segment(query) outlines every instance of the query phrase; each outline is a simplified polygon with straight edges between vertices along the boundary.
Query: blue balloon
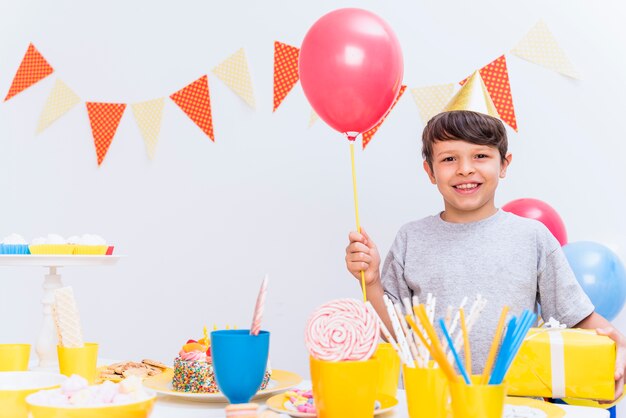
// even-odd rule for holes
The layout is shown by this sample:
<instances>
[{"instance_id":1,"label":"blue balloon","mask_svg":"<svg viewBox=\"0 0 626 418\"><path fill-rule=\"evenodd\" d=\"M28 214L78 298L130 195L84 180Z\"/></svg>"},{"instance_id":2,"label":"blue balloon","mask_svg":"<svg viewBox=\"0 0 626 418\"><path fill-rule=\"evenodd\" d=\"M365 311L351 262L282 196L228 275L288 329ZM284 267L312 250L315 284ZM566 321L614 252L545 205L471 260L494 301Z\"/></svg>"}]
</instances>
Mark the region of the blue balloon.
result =
<instances>
[{"instance_id":1,"label":"blue balloon","mask_svg":"<svg viewBox=\"0 0 626 418\"><path fill-rule=\"evenodd\" d=\"M617 255L605 246L593 242L583 241L566 244L562 247L579 283L594 304L598 313L609 320L613 320L621 310L626 300L626 270Z\"/></svg>"}]
</instances>

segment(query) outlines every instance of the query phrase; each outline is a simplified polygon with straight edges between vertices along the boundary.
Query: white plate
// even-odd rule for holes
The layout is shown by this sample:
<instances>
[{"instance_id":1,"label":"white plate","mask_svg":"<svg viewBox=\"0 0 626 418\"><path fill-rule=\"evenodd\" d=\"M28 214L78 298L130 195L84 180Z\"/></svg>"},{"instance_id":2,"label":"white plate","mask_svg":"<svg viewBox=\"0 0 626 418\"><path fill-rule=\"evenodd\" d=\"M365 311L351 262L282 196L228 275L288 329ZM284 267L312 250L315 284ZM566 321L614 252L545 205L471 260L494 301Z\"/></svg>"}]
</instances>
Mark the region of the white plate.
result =
<instances>
[{"instance_id":1,"label":"white plate","mask_svg":"<svg viewBox=\"0 0 626 418\"><path fill-rule=\"evenodd\" d=\"M173 373L173 369L168 369L162 373L145 379L142 384L146 387L160 394L173 396L183 398L187 400L201 402L228 403L227 398L221 393L193 393L174 391L172 385ZM270 380L266 389L259 391L253 398L261 397L284 391L293 387L303 380L298 374L288 371L273 369Z\"/></svg>"},{"instance_id":2,"label":"white plate","mask_svg":"<svg viewBox=\"0 0 626 418\"><path fill-rule=\"evenodd\" d=\"M315 418L317 415L313 413L300 412L294 409L295 408L292 403L288 400L284 394L279 394L273 396L266 401L266 404L268 408L276 412L289 415L295 418ZM381 405L381 408L374 410L374 415L380 415L393 409L398 403L397 399L390 396L378 395L382 399L378 399Z\"/></svg>"}]
</instances>

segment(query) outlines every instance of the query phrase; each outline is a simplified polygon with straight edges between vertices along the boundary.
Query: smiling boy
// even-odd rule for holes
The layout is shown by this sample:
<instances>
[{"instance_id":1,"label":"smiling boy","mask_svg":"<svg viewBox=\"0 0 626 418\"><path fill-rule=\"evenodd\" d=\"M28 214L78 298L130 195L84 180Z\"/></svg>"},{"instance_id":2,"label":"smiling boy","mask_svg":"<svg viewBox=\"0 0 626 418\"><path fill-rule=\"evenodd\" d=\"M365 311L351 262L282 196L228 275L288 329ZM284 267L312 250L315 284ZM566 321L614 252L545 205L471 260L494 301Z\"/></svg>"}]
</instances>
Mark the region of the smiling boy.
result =
<instances>
[{"instance_id":1,"label":"smiling boy","mask_svg":"<svg viewBox=\"0 0 626 418\"><path fill-rule=\"evenodd\" d=\"M538 302L545 318L554 318L570 327L592 328L612 338L617 343L616 379L616 397L621 395L626 361L626 346L624 338L608 321L594 311L594 307L578 283L557 240L542 223L502 211L495 206L494 199L499 180L505 176L512 157L508 150L506 131L501 121L493 117L470 111L452 111L439 114L429 121L423 132L423 166L431 182L436 185L444 200L444 210L439 214L406 224L399 231L380 272L380 256L373 240L365 233L351 232L345 258L348 270L358 279L364 270L367 296L384 322L391 328L383 300L384 293L395 301L416 295L423 301L429 292L437 297L435 318L443 318L447 305L458 307L462 299L480 294L487 299L488 303L472 333L472 350L473 370L478 373L482 371L500 312L504 305L510 306L512 314L519 315L525 309L535 310Z\"/></svg>"}]
</instances>

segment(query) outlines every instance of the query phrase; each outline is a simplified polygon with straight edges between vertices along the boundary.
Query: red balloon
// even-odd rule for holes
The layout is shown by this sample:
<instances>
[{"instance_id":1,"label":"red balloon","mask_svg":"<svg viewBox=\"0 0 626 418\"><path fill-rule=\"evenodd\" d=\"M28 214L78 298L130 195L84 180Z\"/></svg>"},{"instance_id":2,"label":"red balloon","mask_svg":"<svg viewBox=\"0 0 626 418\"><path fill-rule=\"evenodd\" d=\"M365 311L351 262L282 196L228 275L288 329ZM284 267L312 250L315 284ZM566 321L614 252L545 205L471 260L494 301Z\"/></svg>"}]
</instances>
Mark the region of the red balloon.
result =
<instances>
[{"instance_id":1,"label":"red balloon","mask_svg":"<svg viewBox=\"0 0 626 418\"><path fill-rule=\"evenodd\" d=\"M505 211L510 212L523 217L537 220L541 222L546 226L559 242L562 246L567 244L567 234L565 226L562 220L556 211L551 206L544 202L536 199L528 198L524 198L511 201L501 208Z\"/></svg>"},{"instance_id":2,"label":"red balloon","mask_svg":"<svg viewBox=\"0 0 626 418\"><path fill-rule=\"evenodd\" d=\"M377 15L365 10L353 8L347 8L330 12L319 19L308 31L302 44L299 57L299 73L302 87L307 98L314 110L326 123L339 132L355 134L362 133L375 126L391 107L400 89L403 76L403 59L399 41L389 25Z\"/></svg>"}]
</instances>

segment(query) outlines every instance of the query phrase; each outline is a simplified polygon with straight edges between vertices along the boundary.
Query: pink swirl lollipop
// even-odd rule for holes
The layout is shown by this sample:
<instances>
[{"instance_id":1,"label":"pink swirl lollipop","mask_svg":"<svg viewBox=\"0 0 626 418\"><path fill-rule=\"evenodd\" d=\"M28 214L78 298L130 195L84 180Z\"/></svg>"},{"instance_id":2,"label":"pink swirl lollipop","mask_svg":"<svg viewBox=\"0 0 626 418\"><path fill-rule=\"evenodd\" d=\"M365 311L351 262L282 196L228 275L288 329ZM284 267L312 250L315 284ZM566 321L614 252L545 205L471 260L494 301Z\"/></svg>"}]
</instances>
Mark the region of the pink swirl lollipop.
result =
<instances>
[{"instance_id":1,"label":"pink swirl lollipop","mask_svg":"<svg viewBox=\"0 0 626 418\"><path fill-rule=\"evenodd\" d=\"M369 359L375 350L377 345L379 334L379 324L376 317L368 310L363 302L353 299L337 299L320 306L310 317L307 323L305 334L305 343L311 355L320 360L333 361L352 360L356 361Z\"/></svg>"}]
</instances>

